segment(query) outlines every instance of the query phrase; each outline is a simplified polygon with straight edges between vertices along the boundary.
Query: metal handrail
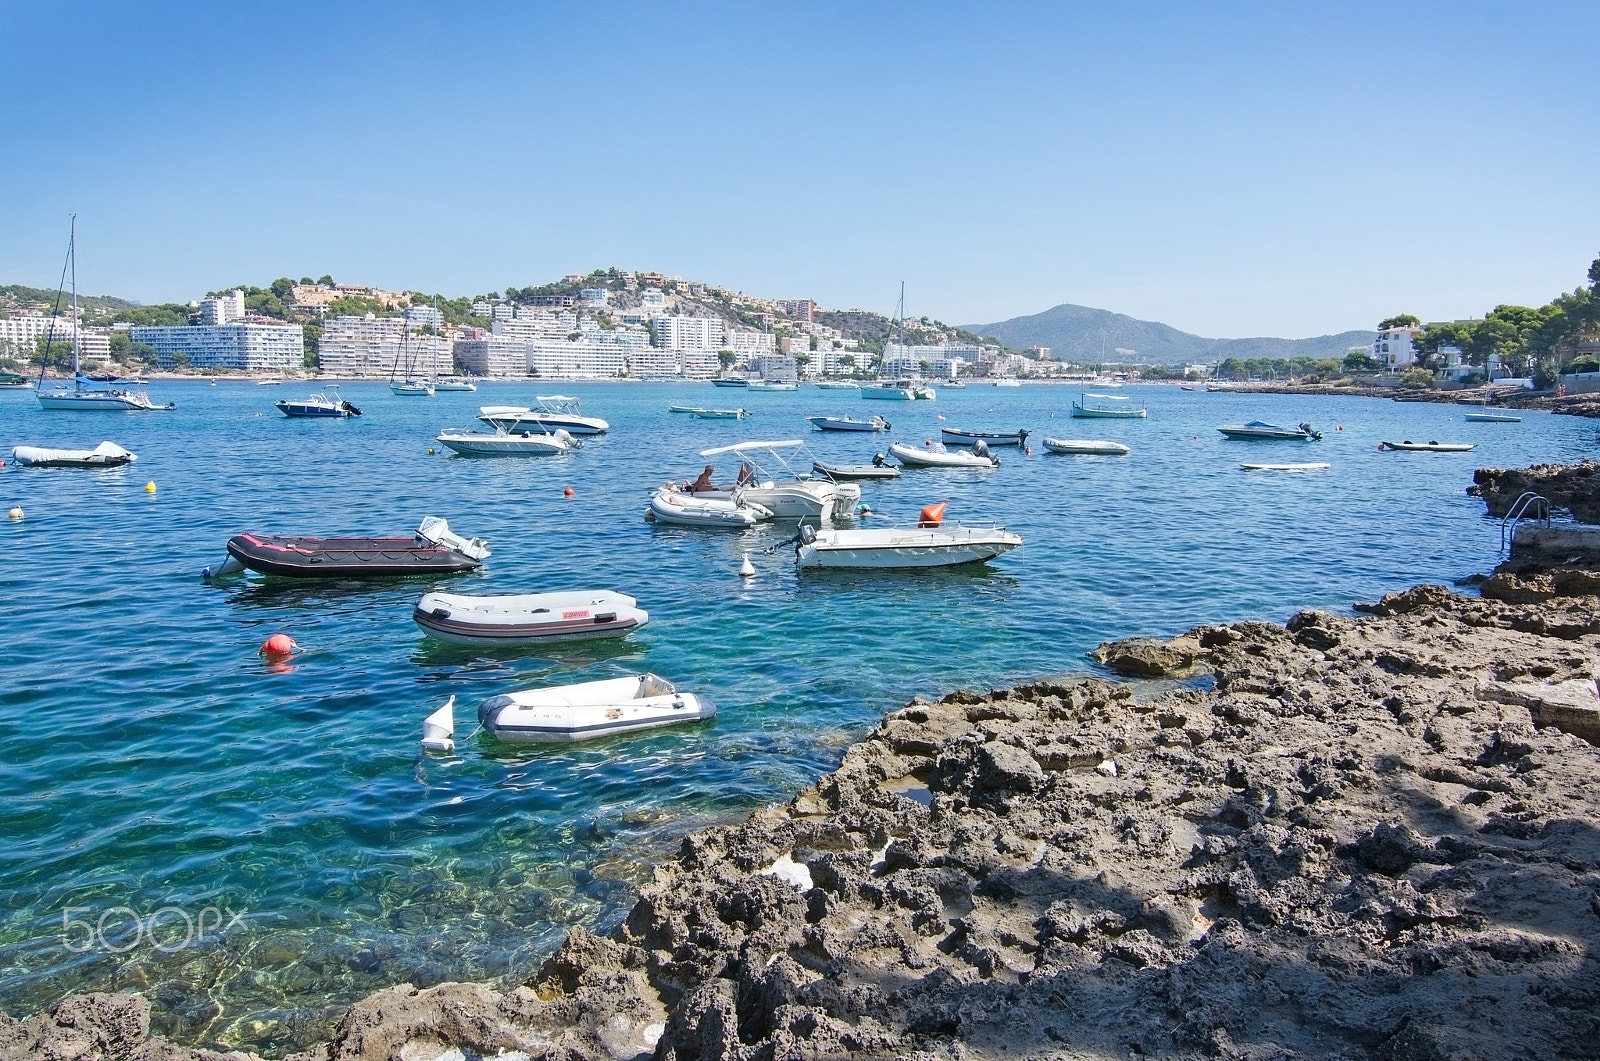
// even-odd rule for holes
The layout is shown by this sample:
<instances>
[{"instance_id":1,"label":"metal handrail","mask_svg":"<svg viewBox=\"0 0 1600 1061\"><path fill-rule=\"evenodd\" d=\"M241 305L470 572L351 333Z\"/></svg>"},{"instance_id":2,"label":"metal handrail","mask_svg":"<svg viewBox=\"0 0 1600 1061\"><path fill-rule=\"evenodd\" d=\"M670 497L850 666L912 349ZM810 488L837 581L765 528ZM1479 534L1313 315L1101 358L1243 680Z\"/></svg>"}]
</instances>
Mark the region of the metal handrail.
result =
<instances>
[{"instance_id":1,"label":"metal handrail","mask_svg":"<svg viewBox=\"0 0 1600 1061\"><path fill-rule=\"evenodd\" d=\"M1538 519L1544 526L1549 526L1550 502L1546 498L1534 491L1526 491L1518 497L1501 521L1501 539L1500 550L1503 555L1514 542L1516 528L1524 518Z\"/></svg>"}]
</instances>

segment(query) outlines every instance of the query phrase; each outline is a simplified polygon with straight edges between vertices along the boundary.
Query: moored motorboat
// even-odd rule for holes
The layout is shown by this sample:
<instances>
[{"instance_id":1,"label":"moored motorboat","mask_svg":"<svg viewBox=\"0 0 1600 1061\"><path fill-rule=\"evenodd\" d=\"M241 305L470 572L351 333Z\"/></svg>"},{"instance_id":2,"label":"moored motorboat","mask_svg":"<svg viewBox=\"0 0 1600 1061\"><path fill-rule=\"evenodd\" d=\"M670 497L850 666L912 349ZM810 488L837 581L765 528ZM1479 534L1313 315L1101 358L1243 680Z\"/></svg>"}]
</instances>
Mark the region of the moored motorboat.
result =
<instances>
[{"instance_id":1,"label":"moored motorboat","mask_svg":"<svg viewBox=\"0 0 1600 1061\"><path fill-rule=\"evenodd\" d=\"M748 382L747 389L751 391L786 392L798 391L799 387L798 383L794 381L770 380L753 380Z\"/></svg>"},{"instance_id":2,"label":"moored motorboat","mask_svg":"<svg viewBox=\"0 0 1600 1061\"><path fill-rule=\"evenodd\" d=\"M12 458L19 464L32 467L81 467L94 468L115 467L125 465L137 459L136 455L109 441L104 441L92 450L74 450L27 446L13 447Z\"/></svg>"},{"instance_id":3,"label":"moored motorboat","mask_svg":"<svg viewBox=\"0 0 1600 1061\"><path fill-rule=\"evenodd\" d=\"M552 432L535 432L524 430L510 430L505 424L495 423L495 431L481 431L473 429L443 430L435 439L443 445L464 456L518 456L563 454L583 444L564 429L558 429Z\"/></svg>"},{"instance_id":4,"label":"moored motorboat","mask_svg":"<svg viewBox=\"0 0 1600 1061\"><path fill-rule=\"evenodd\" d=\"M903 443L893 443L889 448L889 454L897 459L905 466L991 469L1000 466L999 458L963 449L948 449L941 443L934 443L929 440L920 448Z\"/></svg>"},{"instance_id":5,"label":"moored motorboat","mask_svg":"<svg viewBox=\"0 0 1600 1061\"><path fill-rule=\"evenodd\" d=\"M32 387L34 383L32 378L22 374L5 371L0 371L0 389L27 389Z\"/></svg>"},{"instance_id":6,"label":"moored motorboat","mask_svg":"<svg viewBox=\"0 0 1600 1061\"><path fill-rule=\"evenodd\" d=\"M481 406L479 419L487 423L501 423L512 431L535 430L547 432L564 429L574 435L597 435L609 431L609 423L604 419L582 415L580 398L566 395L536 395L538 409L522 406Z\"/></svg>"},{"instance_id":7,"label":"moored motorboat","mask_svg":"<svg viewBox=\"0 0 1600 1061\"><path fill-rule=\"evenodd\" d=\"M1122 456L1127 455L1132 451L1127 445L1106 440L1068 439L1044 438L1041 443L1051 453L1074 455L1111 455Z\"/></svg>"},{"instance_id":8,"label":"moored motorboat","mask_svg":"<svg viewBox=\"0 0 1600 1061\"><path fill-rule=\"evenodd\" d=\"M813 416L804 418L818 430L833 431L874 432L892 429L891 424L882 416L874 416L867 420L860 420L852 417L824 416Z\"/></svg>"},{"instance_id":9,"label":"moored motorboat","mask_svg":"<svg viewBox=\"0 0 1600 1061\"><path fill-rule=\"evenodd\" d=\"M573 741L708 719L717 713L714 704L704 696L678 691L673 683L650 672L611 679L526 690L490 697L479 706L479 722L496 738L502 741L544 743Z\"/></svg>"},{"instance_id":10,"label":"moored motorboat","mask_svg":"<svg viewBox=\"0 0 1600 1061\"><path fill-rule=\"evenodd\" d=\"M667 484L656 491L645 514L646 520L679 526L743 529L773 517L772 511L748 501L738 489L730 493L719 492L714 496L689 493L676 484Z\"/></svg>"},{"instance_id":11,"label":"moored motorboat","mask_svg":"<svg viewBox=\"0 0 1600 1061\"><path fill-rule=\"evenodd\" d=\"M998 431L976 431L945 427L941 427L941 441L947 445L972 446L981 440L988 446L1001 445L1024 446L1030 433L1027 429L1018 429L1010 432Z\"/></svg>"},{"instance_id":12,"label":"moored motorboat","mask_svg":"<svg viewBox=\"0 0 1600 1061\"><path fill-rule=\"evenodd\" d=\"M901 472L900 468L885 461L882 454L877 454L872 463L861 465L851 465L813 460L813 469L820 474L836 480L891 479L899 477Z\"/></svg>"},{"instance_id":13,"label":"moored motorboat","mask_svg":"<svg viewBox=\"0 0 1600 1061\"><path fill-rule=\"evenodd\" d=\"M459 572L478 568L491 552L486 542L453 534L443 518L427 516L411 538L356 537L324 538L317 537L238 534L227 540L227 553L242 566L262 573L300 577L337 577Z\"/></svg>"},{"instance_id":14,"label":"moored motorboat","mask_svg":"<svg viewBox=\"0 0 1600 1061\"><path fill-rule=\"evenodd\" d=\"M1242 470L1255 471L1300 472L1326 470L1331 466L1329 462L1270 463L1258 463L1244 462L1240 464Z\"/></svg>"},{"instance_id":15,"label":"moored motorboat","mask_svg":"<svg viewBox=\"0 0 1600 1061\"><path fill-rule=\"evenodd\" d=\"M1436 441L1420 442L1414 442L1410 440L1405 440L1401 442L1381 442L1378 448L1396 451L1435 452L1466 452L1476 448L1474 443L1449 443Z\"/></svg>"},{"instance_id":16,"label":"moored motorboat","mask_svg":"<svg viewBox=\"0 0 1600 1061\"><path fill-rule=\"evenodd\" d=\"M431 381L411 378L401 381L395 381L390 384L391 393L398 396L434 396L436 388Z\"/></svg>"},{"instance_id":17,"label":"moored motorboat","mask_svg":"<svg viewBox=\"0 0 1600 1061\"><path fill-rule=\"evenodd\" d=\"M796 565L800 568L889 569L942 567L985 562L1022 545L1021 536L999 527L978 527L958 524L947 527L828 529L814 530L809 526L802 527L796 550Z\"/></svg>"},{"instance_id":18,"label":"moored motorboat","mask_svg":"<svg viewBox=\"0 0 1600 1061\"><path fill-rule=\"evenodd\" d=\"M887 400L901 400L908 401L915 400L916 394L908 381L898 381L886 380L862 386L860 390L860 396L864 399Z\"/></svg>"},{"instance_id":19,"label":"moored motorboat","mask_svg":"<svg viewBox=\"0 0 1600 1061\"><path fill-rule=\"evenodd\" d=\"M572 591L486 596L427 593L414 606L412 620L430 636L450 643L477 646L527 646L541 643L622 636L649 623L648 613L638 607L634 598L607 590Z\"/></svg>"},{"instance_id":20,"label":"moored motorboat","mask_svg":"<svg viewBox=\"0 0 1600 1061\"><path fill-rule=\"evenodd\" d=\"M820 380L814 382L814 386L823 389L829 389L844 390L849 389L860 390L860 384L853 381L834 381Z\"/></svg>"},{"instance_id":21,"label":"moored motorboat","mask_svg":"<svg viewBox=\"0 0 1600 1061\"><path fill-rule=\"evenodd\" d=\"M1312 441L1322 439L1322 434L1314 430L1309 423L1303 422L1294 428L1287 428L1257 420L1253 420L1244 424L1223 426L1217 429L1226 437L1235 440L1295 440Z\"/></svg>"},{"instance_id":22,"label":"moored motorboat","mask_svg":"<svg viewBox=\"0 0 1600 1061\"><path fill-rule=\"evenodd\" d=\"M1523 417L1508 414L1481 412L1464 414L1463 420L1470 422L1513 423L1520 423Z\"/></svg>"},{"instance_id":23,"label":"moored motorboat","mask_svg":"<svg viewBox=\"0 0 1600 1061\"><path fill-rule=\"evenodd\" d=\"M751 384L748 379L741 377L722 377L711 380L714 386L722 388L746 388Z\"/></svg>"},{"instance_id":24,"label":"moored motorboat","mask_svg":"<svg viewBox=\"0 0 1600 1061\"><path fill-rule=\"evenodd\" d=\"M336 386L330 384L321 392L314 393L299 401L281 400L274 404L285 416L293 418L344 418L362 415L361 410L340 396Z\"/></svg>"},{"instance_id":25,"label":"moored motorboat","mask_svg":"<svg viewBox=\"0 0 1600 1061\"><path fill-rule=\"evenodd\" d=\"M436 392L473 392L477 390L476 382L471 377L451 376L440 376L433 381Z\"/></svg>"},{"instance_id":26,"label":"moored motorboat","mask_svg":"<svg viewBox=\"0 0 1600 1061\"><path fill-rule=\"evenodd\" d=\"M742 419L748 415L747 411L741 408L737 409L718 409L696 408L689 411L698 418L707 419Z\"/></svg>"}]
</instances>

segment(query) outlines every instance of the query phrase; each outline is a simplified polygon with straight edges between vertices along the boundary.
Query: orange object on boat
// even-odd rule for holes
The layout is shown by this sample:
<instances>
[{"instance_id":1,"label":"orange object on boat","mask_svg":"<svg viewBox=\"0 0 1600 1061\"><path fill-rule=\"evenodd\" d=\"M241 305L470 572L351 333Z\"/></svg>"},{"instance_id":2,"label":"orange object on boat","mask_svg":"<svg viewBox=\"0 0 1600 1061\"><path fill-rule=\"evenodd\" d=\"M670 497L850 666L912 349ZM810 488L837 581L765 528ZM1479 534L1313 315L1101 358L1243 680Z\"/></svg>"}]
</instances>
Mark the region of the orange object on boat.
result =
<instances>
[{"instance_id":1,"label":"orange object on boat","mask_svg":"<svg viewBox=\"0 0 1600 1061\"><path fill-rule=\"evenodd\" d=\"M942 501L922 508L919 514L919 527L937 527L941 524L947 502Z\"/></svg>"}]
</instances>

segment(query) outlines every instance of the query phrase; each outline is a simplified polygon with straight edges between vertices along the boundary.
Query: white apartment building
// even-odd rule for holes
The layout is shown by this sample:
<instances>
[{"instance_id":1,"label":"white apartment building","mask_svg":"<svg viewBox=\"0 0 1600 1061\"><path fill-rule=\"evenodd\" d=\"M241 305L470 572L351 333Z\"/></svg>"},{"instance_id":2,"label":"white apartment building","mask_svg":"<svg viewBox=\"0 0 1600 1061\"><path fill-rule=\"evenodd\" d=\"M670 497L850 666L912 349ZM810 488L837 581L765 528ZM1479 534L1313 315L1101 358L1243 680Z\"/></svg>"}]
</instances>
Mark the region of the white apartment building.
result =
<instances>
[{"instance_id":1,"label":"white apartment building","mask_svg":"<svg viewBox=\"0 0 1600 1061\"><path fill-rule=\"evenodd\" d=\"M611 294L606 288L582 288L580 292L579 299L580 303L587 307L595 308L607 306Z\"/></svg>"},{"instance_id":2,"label":"white apartment building","mask_svg":"<svg viewBox=\"0 0 1600 1061\"><path fill-rule=\"evenodd\" d=\"M76 323L68 318L29 314L0 318L0 351L9 352L14 356L29 358L33 356L39 339L49 336L55 341L62 341L70 343L76 330Z\"/></svg>"},{"instance_id":3,"label":"white apartment building","mask_svg":"<svg viewBox=\"0 0 1600 1061\"><path fill-rule=\"evenodd\" d=\"M528 373L527 340L512 336L489 334L474 338L458 339L454 345L455 360L468 372L479 377L523 377Z\"/></svg>"},{"instance_id":4,"label":"white apartment building","mask_svg":"<svg viewBox=\"0 0 1600 1061\"><path fill-rule=\"evenodd\" d=\"M230 323L219 325L178 326L137 326L130 329L130 340L151 346L160 365L167 369L179 363L180 358L190 366L205 369L225 368L248 371L263 370L282 373L303 365L303 328L299 325L272 325L252 323Z\"/></svg>"},{"instance_id":5,"label":"white apartment building","mask_svg":"<svg viewBox=\"0 0 1600 1061\"><path fill-rule=\"evenodd\" d=\"M721 365L716 351L702 350L681 350L677 351L664 351L675 354L679 361L681 374L687 379L709 379L721 373Z\"/></svg>"},{"instance_id":6,"label":"white apartment building","mask_svg":"<svg viewBox=\"0 0 1600 1061\"><path fill-rule=\"evenodd\" d=\"M775 303L777 309L793 319L808 322L814 321L817 305L812 299L800 299L792 300L778 299Z\"/></svg>"},{"instance_id":7,"label":"white apartment building","mask_svg":"<svg viewBox=\"0 0 1600 1061\"><path fill-rule=\"evenodd\" d=\"M979 361L980 347L973 345L912 345L889 343L884 347L884 369L887 374L899 376L921 376L924 372L931 377L954 378L964 366ZM927 365L926 371L922 366L925 361Z\"/></svg>"},{"instance_id":8,"label":"white apartment building","mask_svg":"<svg viewBox=\"0 0 1600 1061\"><path fill-rule=\"evenodd\" d=\"M319 364L323 373L334 375L390 375L397 374L427 376L452 373L453 369L451 343L442 337L408 333L408 323L404 318L367 316L340 316L327 319L319 346Z\"/></svg>"},{"instance_id":9,"label":"white apartment building","mask_svg":"<svg viewBox=\"0 0 1600 1061\"><path fill-rule=\"evenodd\" d=\"M525 342L540 340L564 339L572 333L580 330L580 317L573 310L553 311L507 306L511 312L500 314L501 307L497 306L492 328L493 333L516 338Z\"/></svg>"},{"instance_id":10,"label":"white apartment building","mask_svg":"<svg viewBox=\"0 0 1600 1061\"><path fill-rule=\"evenodd\" d=\"M209 297L201 301L200 310L202 325L221 325L245 317L245 297L242 289L235 289L232 293Z\"/></svg>"},{"instance_id":11,"label":"white apartment building","mask_svg":"<svg viewBox=\"0 0 1600 1061\"><path fill-rule=\"evenodd\" d=\"M640 292L641 307L647 311L658 311L665 308L666 298L664 291L653 288L647 288Z\"/></svg>"},{"instance_id":12,"label":"white apartment building","mask_svg":"<svg viewBox=\"0 0 1600 1061\"><path fill-rule=\"evenodd\" d=\"M764 380L791 382L798 380L797 363L794 357L772 353L751 358L748 363L747 372Z\"/></svg>"},{"instance_id":13,"label":"white apartment building","mask_svg":"<svg viewBox=\"0 0 1600 1061\"><path fill-rule=\"evenodd\" d=\"M1402 326L1379 331L1372 345L1371 352L1375 361L1386 370L1399 370L1416 363L1416 351L1413 340L1423 330L1416 326Z\"/></svg>"},{"instance_id":14,"label":"white apartment building","mask_svg":"<svg viewBox=\"0 0 1600 1061\"><path fill-rule=\"evenodd\" d=\"M403 312L404 318L413 325L421 326L425 325L440 328L444 325L443 313L431 305L410 305Z\"/></svg>"},{"instance_id":15,"label":"white apartment building","mask_svg":"<svg viewBox=\"0 0 1600 1061\"><path fill-rule=\"evenodd\" d=\"M723 344L719 349L728 349L733 351L741 361L747 361L752 358L776 353L776 339L773 334L745 329L729 329L726 333Z\"/></svg>"},{"instance_id":16,"label":"white apartment building","mask_svg":"<svg viewBox=\"0 0 1600 1061\"><path fill-rule=\"evenodd\" d=\"M709 350L714 351L724 348L724 323L720 318L667 315L653 319L651 327L657 346L680 350Z\"/></svg>"},{"instance_id":17,"label":"white apartment building","mask_svg":"<svg viewBox=\"0 0 1600 1061\"><path fill-rule=\"evenodd\" d=\"M604 378L637 374L634 364L649 352L648 334L641 329L601 329L589 322L583 322L586 326L577 339L543 339L527 343L527 365L529 374L583 378ZM661 360L658 352L647 357L653 364Z\"/></svg>"}]
</instances>

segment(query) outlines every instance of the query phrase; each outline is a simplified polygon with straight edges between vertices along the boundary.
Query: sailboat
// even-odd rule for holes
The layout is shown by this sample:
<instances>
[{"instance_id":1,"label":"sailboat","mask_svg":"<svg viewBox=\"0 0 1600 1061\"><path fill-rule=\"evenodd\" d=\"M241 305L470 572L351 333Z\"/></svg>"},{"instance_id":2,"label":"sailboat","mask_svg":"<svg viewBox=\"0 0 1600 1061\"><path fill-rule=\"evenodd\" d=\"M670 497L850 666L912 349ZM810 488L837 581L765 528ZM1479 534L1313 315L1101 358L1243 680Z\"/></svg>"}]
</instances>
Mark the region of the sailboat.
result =
<instances>
[{"instance_id":1,"label":"sailboat","mask_svg":"<svg viewBox=\"0 0 1600 1061\"><path fill-rule=\"evenodd\" d=\"M154 405L145 392L125 389L80 375L81 333L77 302L75 270L75 215L72 215L71 232L64 281L70 275L73 330L72 356L73 386L69 390L62 381L53 392L37 391L36 396L43 410L74 411L122 411L126 410L167 411L174 409L176 404ZM53 317L46 341L46 351L53 345L57 315ZM40 381L42 385L48 359L41 364Z\"/></svg>"},{"instance_id":2,"label":"sailboat","mask_svg":"<svg viewBox=\"0 0 1600 1061\"><path fill-rule=\"evenodd\" d=\"M414 375L414 351L407 364L407 379L397 382L393 377L402 354L406 352L409 335L409 321L403 329L400 345L391 374L390 387L392 393L401 396L435 396L435 387L431 380L421 380Z\"/></svg>"}]
</instances>

